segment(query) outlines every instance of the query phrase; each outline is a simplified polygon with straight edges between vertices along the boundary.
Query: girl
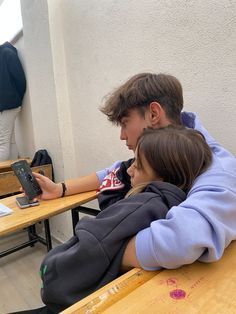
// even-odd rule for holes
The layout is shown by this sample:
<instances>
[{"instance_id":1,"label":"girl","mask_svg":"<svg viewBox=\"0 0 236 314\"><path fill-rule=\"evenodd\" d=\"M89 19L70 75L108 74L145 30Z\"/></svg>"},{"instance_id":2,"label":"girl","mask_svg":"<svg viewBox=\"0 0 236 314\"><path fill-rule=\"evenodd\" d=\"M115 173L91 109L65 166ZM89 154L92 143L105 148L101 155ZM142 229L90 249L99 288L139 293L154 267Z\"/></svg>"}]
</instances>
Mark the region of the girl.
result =
<instances>
[{"instance_id":1,"label":"girl","mask_svg":"<svg viewBox=\"0 0 236 314\"><path fill-rule=\"evenodd\" d=\"M100 193L98 196L99 206L101 210L128 196L136 194L143 191L150 181L161 181L170 183L175 185L186 192L190 189L195 179L208 168L212 159L211 151L202 134L196 130L184 128L183 126L175 126L169 125L168 127L156 129L147 128L139 138L135 153L135 158L121 163L120 168L108 174L105 178L100 188ZM113 177L120 182L109 184ZM110 189L112 184L115 189Z\"/></svg>"},{"instance_id":2,"label":"girl","mask_svg":"<svg viewBox=\"0 0 236 314\"><path fill-rule=\"evenodd\" d=\"M139 139L135 153L135 158L127 171L130 178L132 188L126 197L103 210L94 218L84 218L80 220L75 229L76 235L67 242L55 248L48 253L41 266L41 274L43 282L42 293L42 299L52 312L57 313L111 281L119 275L122 257L128 241L133 236L139 231L149 226L153 220L164 219L168 210L184 201L186 194L190 189L193 181L209 167L212 158L210 149L199 132L181 127L170 126L162 129L146 129Z\"/></svg>"}]
</instances>

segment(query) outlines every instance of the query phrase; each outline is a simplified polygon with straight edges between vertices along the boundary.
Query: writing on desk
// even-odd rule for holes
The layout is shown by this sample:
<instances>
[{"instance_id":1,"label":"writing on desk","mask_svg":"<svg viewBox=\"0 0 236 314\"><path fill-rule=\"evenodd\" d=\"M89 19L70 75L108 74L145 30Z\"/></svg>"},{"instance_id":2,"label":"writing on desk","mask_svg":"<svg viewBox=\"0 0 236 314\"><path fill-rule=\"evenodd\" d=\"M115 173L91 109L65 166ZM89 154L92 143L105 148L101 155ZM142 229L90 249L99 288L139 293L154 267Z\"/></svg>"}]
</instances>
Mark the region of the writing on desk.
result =
<instances>
[{"instance_id":1,"label":"writing on desk","mask_svg":"<svg viewBox=\"0 0 236 314\"><path fill-rule=\"evenodd\" d=\"M202 281L204 278L205 277L201 277L195 281L191 286L190 288L193 289L197 287Z\"/></svg>"},{"instance_id":2,"label":"writing on desk","mask_svg":"<svg viewBox=\"0 0 236 314\"><path fill-rule=\"evenodd\" d=\"M190 292L189 291L188 296L187 294L185 290L179 288L178 286L178 282L177 278L168 278L166 281L166 285L175 289L170 291L169 294L170 297L176 300L180 300L185 298L186 297L187 297L192 293ZM191 284L191 280L188 280L191 285L190 286L190 291L191 291L200 285L205 278L204 279L204 275L196 280ZM163 284L162 282L161 284Z\"/></svg>"},{"instance_id":3,"label":"writing on desk","mask_svg":"<svg viewBox=\"0 0 236 314\"><path fill-rule=\"evenodd\" d=\"M175 278L168 278L166 281L167 286L176 286L177 288L177 279Z\"/></svg>"}]
</instances>

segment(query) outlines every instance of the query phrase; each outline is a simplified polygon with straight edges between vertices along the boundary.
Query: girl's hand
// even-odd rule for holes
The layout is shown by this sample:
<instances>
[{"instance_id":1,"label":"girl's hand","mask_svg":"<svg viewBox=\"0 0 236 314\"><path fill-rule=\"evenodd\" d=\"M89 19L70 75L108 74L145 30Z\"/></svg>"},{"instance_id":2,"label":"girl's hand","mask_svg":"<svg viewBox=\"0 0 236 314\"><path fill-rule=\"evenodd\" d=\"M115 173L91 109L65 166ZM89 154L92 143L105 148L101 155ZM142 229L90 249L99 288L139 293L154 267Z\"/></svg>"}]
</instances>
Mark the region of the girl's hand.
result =
<instances>
[{"instance_id":1,"label":"girl's hand","mask_svg":"<svg viewBox=\"0 0 236 314\"><path fill-rule=\"evenodd\" d=\"M59 183L55 183L52 181L47 177L35 172L33 172L33 174L37 181L43 193L37 197L39 198L37 199L43 199L45 200L49 199L53 199L61 197L62 191L62 185Z\"/></svg>"}]
</instances>

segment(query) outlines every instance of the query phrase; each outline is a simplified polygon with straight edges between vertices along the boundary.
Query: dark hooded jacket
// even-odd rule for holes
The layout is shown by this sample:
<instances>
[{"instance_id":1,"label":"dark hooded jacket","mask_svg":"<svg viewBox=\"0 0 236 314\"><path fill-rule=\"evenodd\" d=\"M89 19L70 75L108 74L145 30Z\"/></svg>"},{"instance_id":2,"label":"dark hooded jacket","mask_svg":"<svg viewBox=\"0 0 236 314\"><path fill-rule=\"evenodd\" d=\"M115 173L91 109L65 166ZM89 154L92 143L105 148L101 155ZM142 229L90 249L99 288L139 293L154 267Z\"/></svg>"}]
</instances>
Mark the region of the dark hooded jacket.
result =
<instances>
[{"instance_id":1,"label":"dark hooded jacket","mask_svg":"<svg viewBox=\"0 0 236 314\"><path fill-rule=\"evenodd\" d=\"M16 48L12 45L7 42L0 46L0 111L12 109L16 108L21 106L23 97L26 89L26 81L24 71L18 56Z\"/></svg>"},{"instance_id":2,"label":"dark hooded jacket","mask_svg":"<svg viewBox=\"0 0 236 314\"><path fill-rule=\"evenodd\" d=\"M185 199L185 193L174 185L167 183L155 181L149 184L143 192L119 201L105 209L94 218L90 218L86 217L80 220L76 227L75 233L77 234L64 244L60 245L49 252L45 258L41 266L41 273L43 284L41 294L43 302L52 310L57 313L76 302L118 277L123 254L129 239L143 229L150 226L150 223L155 220L165 218L166 214L171 207L177 205Z\"/></svg>"}]
</instances>

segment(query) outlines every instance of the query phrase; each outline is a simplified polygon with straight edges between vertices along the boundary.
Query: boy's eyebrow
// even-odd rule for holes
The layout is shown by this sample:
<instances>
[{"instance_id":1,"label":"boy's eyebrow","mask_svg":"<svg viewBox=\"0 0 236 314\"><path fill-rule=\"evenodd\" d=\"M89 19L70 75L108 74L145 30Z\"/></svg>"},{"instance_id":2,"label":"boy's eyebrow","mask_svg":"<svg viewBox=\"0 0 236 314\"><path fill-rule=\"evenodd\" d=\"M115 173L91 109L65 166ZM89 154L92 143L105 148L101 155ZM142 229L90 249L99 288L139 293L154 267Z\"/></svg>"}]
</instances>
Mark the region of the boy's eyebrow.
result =
<instances>
[{"instance_id":1,"label":"boy's eyebrow","mask_svg":"<svg viewBox=\"0 0 236 314\"><path fill-rule=\"evenodd\" d=\"M125 120L128 120L129 118L129 116L125 116L121 118L121 122Z\"/></svg>"},{"instance_id":2,"label":"boy's eyebrow","mask_svg":"<svg viewBox=\"0 0 236 314\"><path fill-rule=\"evenodd\" d=\"M128 117L123 117L120 121L120 125L121 125L127 122L128 121Z\"/></svg>"}]
</instances>

